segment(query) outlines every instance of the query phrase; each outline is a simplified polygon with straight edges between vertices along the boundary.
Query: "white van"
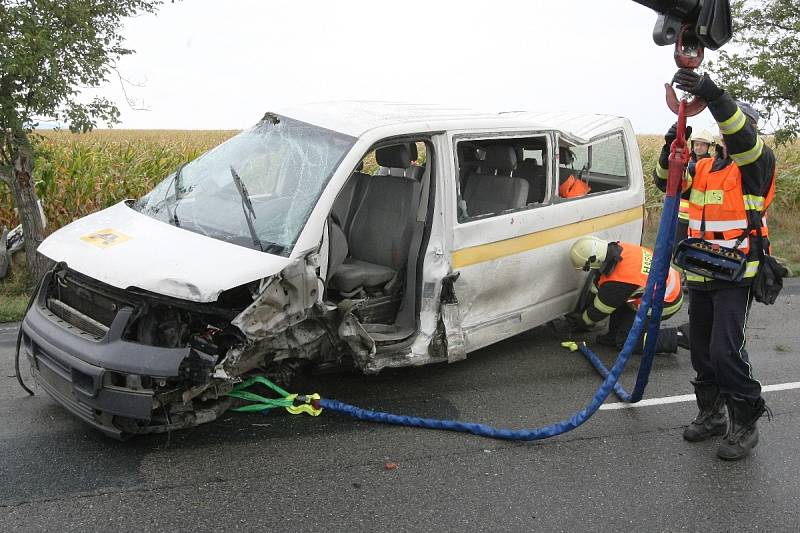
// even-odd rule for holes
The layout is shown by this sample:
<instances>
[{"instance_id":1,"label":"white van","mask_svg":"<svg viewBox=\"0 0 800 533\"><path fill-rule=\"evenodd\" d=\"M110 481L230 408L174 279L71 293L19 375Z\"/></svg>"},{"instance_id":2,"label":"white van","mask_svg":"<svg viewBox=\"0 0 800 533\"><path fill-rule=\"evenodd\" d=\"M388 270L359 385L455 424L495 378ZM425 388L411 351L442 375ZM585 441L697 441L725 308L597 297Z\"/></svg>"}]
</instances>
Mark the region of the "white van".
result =
<instances>
[{"instance_id":1,"label":"white van","mask_svg":"<svg viewBox=\"0 0 800 533\"><path fill-rule=\"evenodd\" d=\"M38 384L67 409L103 432L116 437L177 429L213 420L233 404L227 393L248 374L261 373L283 381L302 364L322 370L349 363L368 374L384 368L463 360L468 353L561 316L573 308L584 276L570 266L568 249L577 237L592 234L610 240L641 241L645 196L639 152L630 123L624 118L594 115L515 112L495 114L419 105L340 102L270 112L256 125L172 173L143 198L120 203L57 230L38 250L55 261L23 323L23 348ZM589 194L562 199L558 186L569 178L581 181Z\"/></svg>"}]
</instances>

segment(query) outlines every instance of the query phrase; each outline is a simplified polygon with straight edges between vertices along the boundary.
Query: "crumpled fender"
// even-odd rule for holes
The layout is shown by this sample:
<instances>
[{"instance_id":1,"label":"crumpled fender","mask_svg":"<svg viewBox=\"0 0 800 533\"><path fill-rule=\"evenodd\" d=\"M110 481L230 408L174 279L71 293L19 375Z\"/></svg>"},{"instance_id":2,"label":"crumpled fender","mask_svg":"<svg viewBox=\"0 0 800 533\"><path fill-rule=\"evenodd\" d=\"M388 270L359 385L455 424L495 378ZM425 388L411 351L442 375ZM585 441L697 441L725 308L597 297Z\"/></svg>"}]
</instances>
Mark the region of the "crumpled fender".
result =
<instances>
[{"instance_id":1,"label":"crumpled fender","mask_svg":"<svg viewBox=\"0 0 800 533\"><path fill-rule=\"evenodd\" d=\"M237 327L251 340L258 340L278 334L290 327L306 319L309 311L320 299L319 280L316 273L318 257L314 254L309 254L286 267L281 273L262 282L263 289L253 302L231 322Z\"/></svg>"}]
</instances>

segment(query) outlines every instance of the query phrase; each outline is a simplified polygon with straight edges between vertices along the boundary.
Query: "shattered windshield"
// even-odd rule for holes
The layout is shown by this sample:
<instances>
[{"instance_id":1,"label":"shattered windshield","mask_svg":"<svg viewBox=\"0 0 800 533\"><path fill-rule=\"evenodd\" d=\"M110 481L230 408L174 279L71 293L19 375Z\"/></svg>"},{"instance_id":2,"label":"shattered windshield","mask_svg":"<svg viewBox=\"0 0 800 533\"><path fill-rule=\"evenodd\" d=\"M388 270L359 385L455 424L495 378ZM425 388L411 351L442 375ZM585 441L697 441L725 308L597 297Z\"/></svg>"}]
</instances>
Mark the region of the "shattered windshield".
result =
<instances>
[{"instance_id":1,"label":"shattered windshield","mask_svg":"<svg viewBox=\"0 0 800 533\"><path fill-rule=\"evenodd\" d=\"M287 118L268 114L256 126L239 134L177 170L134 204L134 208L144 214L173 225L217 239L279 255L288 256L323 190L338 165L355 141L353 137ZM247 194L243 196L232 176L233 168Z\"/></svg>"}]
</instances>

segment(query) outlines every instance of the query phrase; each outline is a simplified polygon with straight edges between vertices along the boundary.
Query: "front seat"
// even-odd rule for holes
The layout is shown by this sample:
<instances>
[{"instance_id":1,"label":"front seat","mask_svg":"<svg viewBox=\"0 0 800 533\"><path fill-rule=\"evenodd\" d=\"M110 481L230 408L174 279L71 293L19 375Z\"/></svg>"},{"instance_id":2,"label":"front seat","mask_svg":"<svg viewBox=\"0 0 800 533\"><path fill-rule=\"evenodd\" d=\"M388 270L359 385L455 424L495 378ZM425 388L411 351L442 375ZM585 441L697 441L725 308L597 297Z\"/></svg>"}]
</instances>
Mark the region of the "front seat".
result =
<instances>
[{"instance_id":1,"label":"front seat","mask_svg":"<svg viewBox=\"0 0 800 533\"><path fill-rule=\"evenodd\" d=\"M350 254L331 276L331 286L343 293L351 293L362 287L372 288L383 287L397 276L406 263L420 196L420 181L402 176L387 175L383 176L372 176L366 179L365 190L354 213L347 238ZM408 169L412 166L411 149L407 143L377 149L375 153L378 165L392 169Z\"/></svg>"},{"instance_id":2,"label":"front seat","mask_svg":"<svg viewBox=\"0 0 800 533\"><path fill-rule=\"evenodd\" d=\"M341 190L332 207L329 223L329 247L327 280L330 280L332 276L341 266L349 253L346 234L349 227L354 206L358 204L358 191L362 190L364 183L372 177L362 172L364 164L362 160Z\"/></svg>"}]
</instances>

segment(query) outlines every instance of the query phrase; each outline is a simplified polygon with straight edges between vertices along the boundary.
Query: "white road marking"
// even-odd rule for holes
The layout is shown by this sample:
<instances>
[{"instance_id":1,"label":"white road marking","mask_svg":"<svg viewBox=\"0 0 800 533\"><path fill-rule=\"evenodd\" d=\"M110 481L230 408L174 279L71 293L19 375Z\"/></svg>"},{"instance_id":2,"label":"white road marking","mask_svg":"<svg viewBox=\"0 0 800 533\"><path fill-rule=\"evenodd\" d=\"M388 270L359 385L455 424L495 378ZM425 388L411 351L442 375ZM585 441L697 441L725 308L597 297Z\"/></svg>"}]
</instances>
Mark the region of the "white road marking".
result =
<instances>
[{"instance_id":1,"label":"white road marking","mask_svg":"<svg viewBox=\"0 0 800 533\"><path fill-rule=\"evenodd\" d=\"M598 409L602 410L606 410L629 409L634 408L685 402L691 402L695 401L695 394L683 395L648 399L635 403L623 403L625 402L604 404ZM762 387L762 392L767 392L796 389L800 389L800 382L790 382L792 383L775 384Z\"/></svg>"}]
</instances>

